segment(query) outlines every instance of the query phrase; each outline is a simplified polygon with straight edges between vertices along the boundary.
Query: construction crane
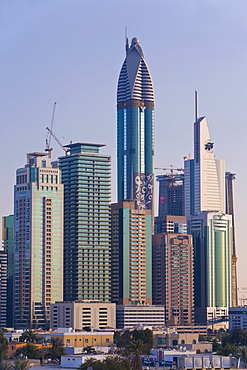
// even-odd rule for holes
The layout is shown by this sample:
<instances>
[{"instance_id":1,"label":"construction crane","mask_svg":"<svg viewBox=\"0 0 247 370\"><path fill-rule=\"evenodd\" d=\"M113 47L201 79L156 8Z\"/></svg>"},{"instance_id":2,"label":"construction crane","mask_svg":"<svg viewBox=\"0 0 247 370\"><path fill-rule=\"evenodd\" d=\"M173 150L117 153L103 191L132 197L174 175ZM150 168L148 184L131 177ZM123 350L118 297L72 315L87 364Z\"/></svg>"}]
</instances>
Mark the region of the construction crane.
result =
<instances>
[{"instance_id":1,"label":"construction crane","mask_svg":"<svg viewBox=\"0 0 247 370\"><path fill-rule=\"evenodd\" d=\"M58 138L56 136L52 131L52 130L47 127L46 128L50 134L50 138L52 136L63 150L64 150L66 156L67 155L69 154L67 153L71 150L65 148ZM52 150L51 148L48 150ZM47 148L46 151L48 151Z\"/></svg>"},{"instance_id":2,"label":"construction crane","mask_svg":"<svg viewBox=\"0 0 247 370\"><path fill-rule=\"evenodd\" d=\"M174 171L182 172L185 170L182 168L173 168L173 165L168 165L171 167L169 168L164 167L166 168L154 168L157 169L168 171L170 171L172 175Z\"/></svg>"},{"instance_id":3,"label":"construction crane","mask_svg":"<svg viewBox=\"0 0 247 370\"><path fill-rule=\"evenodd\" d=\"M50 136L48 133L46 141L46 147L45 151L49 152L48 153L48 157L51 158L51 153L53 149L52 147L51 149L51 139L54 122L55 112L56 106L56 102L54 102L52 116L51 125L51 129L49 130Z\"/></svg>"}]
</instances>

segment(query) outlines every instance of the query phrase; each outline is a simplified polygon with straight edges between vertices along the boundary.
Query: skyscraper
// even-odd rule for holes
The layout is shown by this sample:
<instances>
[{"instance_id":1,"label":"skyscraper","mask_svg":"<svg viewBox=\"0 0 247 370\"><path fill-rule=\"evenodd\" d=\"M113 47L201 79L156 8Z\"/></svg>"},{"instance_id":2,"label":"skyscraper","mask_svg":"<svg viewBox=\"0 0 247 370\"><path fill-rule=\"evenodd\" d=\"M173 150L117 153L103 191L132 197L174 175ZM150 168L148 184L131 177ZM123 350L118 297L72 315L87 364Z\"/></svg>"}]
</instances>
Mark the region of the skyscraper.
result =
<instances>
[{"instance_id":1,"label":"skyscraper","mask_svg":"<svg viewBox=\"0 0 247 370\"><path fill-rule=\"evenodd\" d=\"M151 210L136 210L134 200L132 201L125 201L121 203L112 204L111 211L111 259L112 281L111 285L112 297L112 302L125 305L141 303L152 303L152 280L151 276L152 250L151 238L152 230L152 215Z\"/></svg>"},{"instance_id":2,"label":"skyscraper","mask_svg":"<svg viewBox=\"0 0 247 370\"><path fill-rule=\"evenodd\" d=\"M226 172L226 213L231 215L232 217L232 244L233 242L232 251L232 306L237 308L238 304L238 300L237 279L237 261L236 248L235 227L235 222L234 201L234 190L233 182L235 178L235 174L230 172Z\"/></svg>"},{"instance_id":3,"label":"skyscraper","mask_svg":"<svg viewBox=\"0 0 247 370\"><path fill-rule=\"evenodd\" d=\"M153 235L153 249L152 253L153 257L153 304L160 304L165 306L165 323L172 325L181 324L179 325L192 324L194 317L194 291L193 286L194 282L193 275L193 253L192 236L185 233L175 233L170 231ZM177 222L186 221L186 218L181 216L166 216L171 219L170 224L175 223L177 217Z\"/></svg>"},{"instance_id":4,"label":"skyscraper","mask_svg":"<svg viewBox=\"0 0 247 370\"><path fill-rule=\"evenodd\" d=\"M99 300L105 302L110 302L110 232L109 228L110 210L110 185L111 181L110 174L111 171L110 166L111 159L109 155L104 155L99 152L100 148L105 145L82 143L74 143L66 146L69 150L69 155L64 156L59 158L62 175L62 182L64 186L64 301L87 300Z\"/></svg>"},{"instance_id":5,"label":"skyscraper","mask_svg":"<svg viewBox=\"0 0 247 370\"><path fill-rule=\"evenodd\" d=\"M214 144L211 139L206 117L199 117L194 124L194 159L192 160L186 159L184 163L185 175L185 215L196 215L205 212L217 211L225 213L225 161L216 159L213 150Z\"/></svg>"},{"instance_id":6,"label":"skyscraper","mask_svg":"<svg viewBox=\"0 0 247 370\"><path fill-rule=\"evenodd\" d=\"M152 299L151 252L152 243L153 191L154 121L154 90L151 75L147 65L138 38L133 38L130 48L126 41L126 56L120 72L117 93L117 159L118 193L118 203L112 205L112 275L112 297L114 302L121 304L151 303Z\"/></svg>"},{"instance_id":7,"label":"skyscraper","mask_svg":"<svg viewBox=\"0 0 247 370\"><path fill-rule=\"evenodd\" d=\"M14 213L15 221L14 230L15 234L14 257L14 328L49 327L50 311L50 304L63 299L63 292L62 288L63 276L63 185L61 184L60 171L56 166L51 163L51 159L46 157L45 153L34 152L27 154L27 164L22 168L16 170L16 184L14 190Z\"/></svg>"},{"instance_id":8,"label":"skyscraper","mask_svg":"<svg viewBox=\"0 0 247 370\"><path fill-rule=\"evenodd\" d=\"M3 247L7 255L7 302L6 325L8 327L13 327L13 301L14 297L13 292L13 284L14 262L14 215L11 215L2 217L2 237Z\"/></svg>"},{"instance_id":9,"label":"skyscraper","mask_svg":"<svg viewBox=\"0 0 247 370\"><path fill-rule=\"evenodd\" d=\"M232 303L232 216L226 214L225 181L225 162L221 160L216 159L213 151L214 145L211 139L207 122L206 117L196 118L194 125L194 159L186 159L184 164L185 172L184 186L185 190L185 212L188 222L188 231L193 237L195 268L195 322L205 322L213 312L218 312L226 314L228 308Z\"/></svg>"},{"instance_id":10,"label":"skyscraper","mask_svg":"<svg viewBox=\"0 0 247 370\"><path fill-rule=\"evenodd\" d=\"M154 178L153 173L154 139L154 89L151 75L138 39L133 37L130 49L127 41L126 46L126 57L122 66L118 82L117 97L117 155L118 189L118 202L129 199L135 200L135 209L152 209L153 205L153 182Z\"/></svg>"}]
</instances>

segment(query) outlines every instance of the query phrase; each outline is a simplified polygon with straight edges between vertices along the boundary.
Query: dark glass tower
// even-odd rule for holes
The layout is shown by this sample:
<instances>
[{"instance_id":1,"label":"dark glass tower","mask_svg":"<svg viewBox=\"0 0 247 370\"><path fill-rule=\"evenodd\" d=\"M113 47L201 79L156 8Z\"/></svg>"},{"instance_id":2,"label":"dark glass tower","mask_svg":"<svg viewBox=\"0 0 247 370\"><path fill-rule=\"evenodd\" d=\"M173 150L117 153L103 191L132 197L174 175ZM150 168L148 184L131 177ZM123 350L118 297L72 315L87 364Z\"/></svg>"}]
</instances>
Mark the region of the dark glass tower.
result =
<instances>
[{"instance_id":1,"label":"dark glass tower","mask_svg":"<svg viewBox=\"0 0 247 370\"><path fill-rule=\"evenodd\" d=\"M144 58L144 55L137 38L133 38L130 48L126 42L126 57L122 66L118 82L117 101L117 141L118 173L118 202L129 199L135 200L135 209L153 209L153 181L154 177L153 172L154 140L154 92L152 78L148 67Z\"/></svg>"}]
</instances>

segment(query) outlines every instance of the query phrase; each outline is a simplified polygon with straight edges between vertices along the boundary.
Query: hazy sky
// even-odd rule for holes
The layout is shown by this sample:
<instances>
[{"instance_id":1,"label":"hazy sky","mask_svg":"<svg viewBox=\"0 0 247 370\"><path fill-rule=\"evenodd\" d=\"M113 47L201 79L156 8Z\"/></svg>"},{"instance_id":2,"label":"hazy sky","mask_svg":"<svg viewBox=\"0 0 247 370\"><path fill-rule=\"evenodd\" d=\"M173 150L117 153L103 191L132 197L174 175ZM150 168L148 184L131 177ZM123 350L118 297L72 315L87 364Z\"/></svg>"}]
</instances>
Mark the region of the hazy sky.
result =
<instances>
[{"instance_id":1,"label":"hazy sky","mask_svg":"<svg viewBox=\"0 0 247 370\"><path fill-rule=\"evenodd\" d=\"M246 263L247 255L245 229L247 221L246 161L247 155L246 105L247 97L247 4L246 0L88 0L0 0L0 95L1 141L0 216L13 213L13 189L16 168L26 165L26 152L45 150L46 126L50 126L53 104L57 101L54 130L63 144L73 141L93 142L106 144L102 151L112 156L112 200L116 201L116 89L119 71L125 56L124 47L124 27L128 26L128 36L139 38L154 81L155 93L155 167L165 167L172 164L176 167L182 167L184 156L193 155L194 89L199 91L199 114L207 116L216 157L226 160L226 170L236 173L235 188L235 208L236 216L239 287L247 287ZM63 154L57 143L53 141L53 158Z\"/></svg>"}]
</instances>

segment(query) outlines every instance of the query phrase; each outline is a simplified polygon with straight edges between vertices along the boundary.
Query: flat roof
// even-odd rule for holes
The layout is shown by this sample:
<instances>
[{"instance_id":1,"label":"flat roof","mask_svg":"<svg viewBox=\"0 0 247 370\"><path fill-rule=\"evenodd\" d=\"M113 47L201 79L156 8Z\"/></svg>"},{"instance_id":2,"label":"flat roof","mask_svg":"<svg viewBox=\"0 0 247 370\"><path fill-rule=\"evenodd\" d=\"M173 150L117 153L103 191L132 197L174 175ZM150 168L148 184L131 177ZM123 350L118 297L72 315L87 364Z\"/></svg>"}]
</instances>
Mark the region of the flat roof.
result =
<instances>
[{"instance_id":1,"label":"flat roof","mask_svg":"<svg viewBox=\"0 0 247 370\"><path fill-rule=\"evenodd\" d=\"M66 147L70 148L73 147L80 145L93 146L100 147L107 146L104 144L98 144L88 143L76 142L78 143L73 143L65 145L62 147Z\"/></svg>"},{"instance_id":2,"label":"flat roof","mask_svg":"<svg viewBox=\"0 0 247 370\"><path fill-rule=\"evenodd\" d=\"M30 153L25 154L28 156L47 156L48 154L49 153L37 152L32 152Z\"/></svg>"}]
</instances>

